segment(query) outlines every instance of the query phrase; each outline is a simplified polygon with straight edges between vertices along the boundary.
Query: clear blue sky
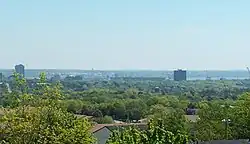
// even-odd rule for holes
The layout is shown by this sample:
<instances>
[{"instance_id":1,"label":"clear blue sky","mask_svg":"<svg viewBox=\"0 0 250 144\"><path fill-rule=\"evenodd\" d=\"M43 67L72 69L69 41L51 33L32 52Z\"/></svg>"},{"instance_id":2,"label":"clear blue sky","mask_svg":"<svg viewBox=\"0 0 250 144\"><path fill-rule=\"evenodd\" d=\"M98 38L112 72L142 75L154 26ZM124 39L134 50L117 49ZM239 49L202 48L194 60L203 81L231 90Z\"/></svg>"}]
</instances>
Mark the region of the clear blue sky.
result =
<instances>
[{"instance_id":1,"label":"clear blue sky","mask_svg":"<svg viewBox=\"0 0 250 144\"><path fill-rule=\"evenodd\" d=\"M71 69L146 69L163 70L179 68L190 69L245 69L246 66L250 66L250 0L0 0L0 51L1 55L0 68L12 68L15 64L22 63L28 68L48 68Z\"/></svg>"}]
</instances>

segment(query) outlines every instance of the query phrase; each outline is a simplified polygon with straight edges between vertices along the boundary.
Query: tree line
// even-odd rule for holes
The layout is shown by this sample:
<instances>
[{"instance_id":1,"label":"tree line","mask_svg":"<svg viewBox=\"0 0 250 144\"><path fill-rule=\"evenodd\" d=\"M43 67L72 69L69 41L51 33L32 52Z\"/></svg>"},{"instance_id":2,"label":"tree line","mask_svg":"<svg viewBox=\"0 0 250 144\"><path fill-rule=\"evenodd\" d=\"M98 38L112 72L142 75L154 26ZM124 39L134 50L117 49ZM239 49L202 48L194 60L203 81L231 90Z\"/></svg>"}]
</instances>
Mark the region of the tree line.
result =
<instances>
[{"instance_id":1,"label":"tree line","mask_svg":"<svg viewBox=\"0 0 250 144\"><path fill-rule=\"evenodd\" d=\"M11 92L3 85L0 101L3 108L4 114L0 119L1 123L0 139L2 143L94 143L95 139L90 132L90 129L94 123L112 123L116 120L127 122L137 122L141 119L147 119L148 123L148 129L141 131L135 128L127 129L121 132L114 132L107 143L119 143L123 142L136 144L143 143L181 143L189 141L201 141L225 139L248 139L250 135L249 111L250 97L247 85L243 83L240 85L233 81L212 81L175 82L163 81L165 82L155 81L97 81L92 82L74 81L51 82L47 80L44 73L40 73L40 78L32 83L14 72L14 79L10 82ZM198 119L194 122L190 121L184 116L188 114L187 108L194 109L198 109L197 113ZM75 115L81 115L92 116L92 119L83 118L79 118Z\"/></svg>"}]
</instances>

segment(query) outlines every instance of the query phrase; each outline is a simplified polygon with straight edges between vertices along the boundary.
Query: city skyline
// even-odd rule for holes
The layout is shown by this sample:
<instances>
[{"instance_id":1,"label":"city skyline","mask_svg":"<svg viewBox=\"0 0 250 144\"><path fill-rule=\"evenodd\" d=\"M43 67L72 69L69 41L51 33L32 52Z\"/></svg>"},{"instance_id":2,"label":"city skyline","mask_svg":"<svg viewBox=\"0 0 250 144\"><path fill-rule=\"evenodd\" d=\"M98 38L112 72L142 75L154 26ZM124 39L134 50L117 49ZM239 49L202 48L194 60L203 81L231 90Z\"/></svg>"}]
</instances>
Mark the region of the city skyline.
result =
<instances>
[{"instance_id":1,"label":"city skyline","mask_svg":"<svg viewBox=\"0 0 250 144\"><path fill-rule=\"evenodd\" d=\"M136 69L93 69L95 68L87 69L71 68L28 68L25 64L21 63L17 64L16 65L17 65L21 64L25 66L25 70L62 70L71 71L69 70L75 71L73 70L79 71L77 70L82 71L171 71L178 70L195 71L247 71L246 67L245 67L241 69L187 69L179 68L173 69L175 68L163 69L138 69L140 68ZM0 67L0 70L15 70L15 65L12 66L13 67L3 68Z\"/></svg>"},{"instance_id":2,"label":"city skyline","mask_svg":"<svg viewBox=\"0 0 250 144\"><path fill-rule=\"evenodd\" d=\"M214 0L205 1L193 0L170 1L162 0L157 1L143 0L134 1L130 0L124 1L78 0L74 1L60 0L48 1L50 0L38 1L25 0L21 1L0 1L0 46L1 54L0 69L13 69L13 65L21 63L28 69L69 69L90 70L93 68L97 70L172 70L176 69L195 70L243 70L250 65L250 58L248 55L250 52L248 40L250 36L250 30L249 26L250 22L248 5L250 1L246 0L235 1L233 0L222 1Z\"/></svg>"}]
</instances>

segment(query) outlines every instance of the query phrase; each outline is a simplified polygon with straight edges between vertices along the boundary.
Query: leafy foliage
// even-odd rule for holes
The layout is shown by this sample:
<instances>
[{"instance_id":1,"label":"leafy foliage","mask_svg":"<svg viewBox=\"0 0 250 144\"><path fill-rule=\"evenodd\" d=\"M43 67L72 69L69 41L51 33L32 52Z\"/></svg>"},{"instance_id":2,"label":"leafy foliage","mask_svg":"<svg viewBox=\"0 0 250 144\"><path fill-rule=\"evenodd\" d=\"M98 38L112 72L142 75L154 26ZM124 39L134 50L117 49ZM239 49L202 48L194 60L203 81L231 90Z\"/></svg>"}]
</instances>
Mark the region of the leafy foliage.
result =
<instances>
[{"instance_id":1,"label":"leafy foliage","mask_svg":"<svg viewBox=\"0 0 250 144\"><path fill-rule=\"evenodd\" d=\"M85 119L77 119L74 115L69 113L64 109L61 108L60 104L60 100L62 96L60 89L61 88L60 84L55 84L57 85L51 87L45 86L41 91L39 96L35 96L36 100L34 102L34 98L31 94L23 93L25 91L17 91L18 93L19 101L17 101L16 105L12 105L12 109L7 109L3 117L0 118L1 125L0 134L1 134L0 139L1 143L21 144L46 143L82 143L84 144L89 143L89 144L94 142L94 139L89 131L91 127L90 123ZM22 88L23 81L17 78L15 83L18 84L16 88L17 90ZM36 107L32 107L30 106L35 103ZM10 95L17 94L17 93L14 92ZM42 76L40 80L44 79Z\"/></svg>"},{"instance_id":2,"label":"leafy foliage","mask_svg":"<svg viewBox=\"0 0 250 144\"><path fill-rule=\"evenodd\" d=\"M177 82L154 78L129 78L105 80L82 80L73 78L69 78L61 82L52 82L46 79L45 73L41 73L39 79L35 80L28 80L14 72L12 80L8 81L12 92L8 92L7 88L2 86L4 90L0 98L1 104L6 110L4 117L1 117L1 140L6 143L48 143L53 140L56 143L91 143L94 141L88 130L91 126L86 118L78 119L72 114L92 116L94 121L98 123L112 123L116 120L131 122L137 122L141 119L152 119L148 131L140 131L136 128L126 129L122 132L114 133L109 142L112 143L122 143L123 140L128 143L164 143L177 142L178 137L181 141L186 137L203 141L221 139L242 139L249 138L250 132L250 115L249 111L250 97L249 93L250 89L249 80L232 80L210 81L189 81ZM194 109L198 109L199 120L196 123L188 122L184 116L187 113L186 108ZM161 123L158 119L162 119Z\"/></svg>"},{"instance_id":3,"label":"leafy foliage","mask_svg":"<svg viewBox=\"0 0 250 144\"><path fill-rule=\"evenodd\" d=\"M232 127L233 131L234 130L233 134L235 138L242 139L249 139L250 137L250 106L249 108L250 102L250 93L246 93L242 95L241 95L236 102L235 106L233 109Z\"/></svg>"},{"instance_id":4,"label":"leafy foliage","mask_svg":"<svg viewBox=\"0 0 250 144\"><path fill-rule=\"evenodd\" d=\"M167 129L165 128L162 120L158 120L156 121L150 121L148 125L148 130L145 130L141 131L134 127L121 131L117 131L113 133L107 143L110 144L183 144L188 142L188 138L187 136L180 133L174 134L171 132L167 131Z\"/></svg>"},{"instance_id":5,"label":"leafy foliage","mask_svg":"<svg viewBox=\"0 0 250 144\"><path fill-rule=\"evenodd\" d=\"M9 143L13 144L18 143L22 144L35 143L82 143L84 144L89 143L93 143L94 140L90 134L89 130L91 126L86 119L76 119L75 116L64 111L62 109L49 106L45 107L34 108L28 107L19 107L6 113L1 119L1 126L4 128L1 128L0 132L3 136L0 139L3 143Z\"/></svg>"}]
</instances>

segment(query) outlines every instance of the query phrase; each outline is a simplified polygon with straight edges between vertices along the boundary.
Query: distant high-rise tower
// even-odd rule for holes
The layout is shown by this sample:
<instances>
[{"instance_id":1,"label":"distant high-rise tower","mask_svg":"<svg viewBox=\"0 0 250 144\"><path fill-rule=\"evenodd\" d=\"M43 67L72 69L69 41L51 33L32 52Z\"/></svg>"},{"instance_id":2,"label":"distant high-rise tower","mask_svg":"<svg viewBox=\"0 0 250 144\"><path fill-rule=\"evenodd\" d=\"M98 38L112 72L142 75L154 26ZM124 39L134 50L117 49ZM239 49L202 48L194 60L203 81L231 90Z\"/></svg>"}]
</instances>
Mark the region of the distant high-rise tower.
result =
<instances>
[{"instance_id":1,"label":"distant high-rise tower","mask_svg":"<svg viewBox=\"0 0 250 144\"><path fill-rule=\"evenodd\" d=\"M20 64L15 66L15 70L16 72L24 77L25 77L25 69L24 65Z\"/></svg>"},{"instance_id":2,"label":"distant high-rise tower","mask_svg":"<svg viewBox=\"0 0 250 144\"><path fill-rule=\"evenodd\" d=\"M174 80L177 81L181 81L186 80L186 71L180 70L175 70L174 73Z\"/></svg>"},{"instance_id":3,"label":"distant high-rise tower","mask_svg":"<svg viewBox=\"0 0 250 144\"><path fill-rule=\"evenodd\" d=\"M4 74L0 73L0 84L3 80L3 75Z\"/></svg>"}]
</instances>

